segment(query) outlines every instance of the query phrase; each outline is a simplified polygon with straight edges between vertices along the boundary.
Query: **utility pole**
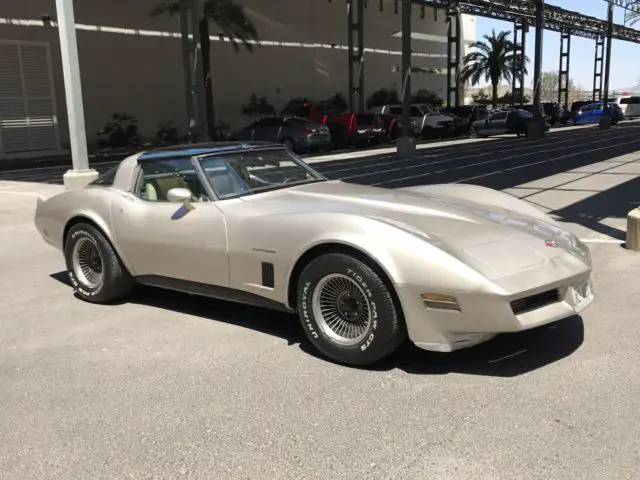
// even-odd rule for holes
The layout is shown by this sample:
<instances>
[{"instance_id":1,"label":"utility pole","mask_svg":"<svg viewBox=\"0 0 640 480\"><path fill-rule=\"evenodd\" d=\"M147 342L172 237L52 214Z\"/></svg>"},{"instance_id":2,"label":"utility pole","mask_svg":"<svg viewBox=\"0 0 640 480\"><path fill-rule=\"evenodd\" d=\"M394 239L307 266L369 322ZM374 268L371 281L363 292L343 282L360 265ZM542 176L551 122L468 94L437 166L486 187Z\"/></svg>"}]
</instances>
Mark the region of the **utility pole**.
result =
<instances>
[{"instance_id":1,"label":"utility pole","mask_svg":"<svg viewBox=\"0 0 640 480\"><path fill-rule=\"evenodd\" d=\"M89 168L88 151L86 137L86 131L82 95L80 72L73 4L73 0L56 0L57 22L60 43L68 121L69 135L72 157L72 170L68 170L63 176L64 188L71 189L82 188L98 177L98 171Z\"/></svg>"}]
</instances>

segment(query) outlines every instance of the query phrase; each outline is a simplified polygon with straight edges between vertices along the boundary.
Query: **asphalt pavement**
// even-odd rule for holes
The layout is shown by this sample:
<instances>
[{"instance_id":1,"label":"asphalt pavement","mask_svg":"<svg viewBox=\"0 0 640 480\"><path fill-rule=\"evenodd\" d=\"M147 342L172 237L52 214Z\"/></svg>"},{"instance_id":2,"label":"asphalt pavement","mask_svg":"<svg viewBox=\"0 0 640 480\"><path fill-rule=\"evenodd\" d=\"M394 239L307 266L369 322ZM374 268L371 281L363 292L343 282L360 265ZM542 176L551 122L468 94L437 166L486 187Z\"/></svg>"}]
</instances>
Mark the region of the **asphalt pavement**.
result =
<instances>
[{"instance_id":1,"label":"asphalt pavement","mask_svg":"<svg viewBox=\"0 0 640 480\"><path fill-rule=\"evenodd\" d=\"M640 462L640 332L638 326L640 254L623 249L625 213L640 201L640 125L629 123L605 131L589 128L553 133L541 140L501 138L425 147L411 160L400 160L391 154L345 159L328 156L307 160L330 178L393 187L442 182L467 182L499 188L541 206L562 220L592 246L596 300L583 314L531 332L501 336L481 346L451 354L429 353L407 346L374 368L348 368L325 360L310 347L295 316L171 292L143 289L125 304L91 305L72 296L61 255L42 242L32 224L36 196L59 192L63 168L0 173L0 407L0 478L15 479L310 479L514 479L568 480L637 479Z\"/></svg>"}]
</instances>

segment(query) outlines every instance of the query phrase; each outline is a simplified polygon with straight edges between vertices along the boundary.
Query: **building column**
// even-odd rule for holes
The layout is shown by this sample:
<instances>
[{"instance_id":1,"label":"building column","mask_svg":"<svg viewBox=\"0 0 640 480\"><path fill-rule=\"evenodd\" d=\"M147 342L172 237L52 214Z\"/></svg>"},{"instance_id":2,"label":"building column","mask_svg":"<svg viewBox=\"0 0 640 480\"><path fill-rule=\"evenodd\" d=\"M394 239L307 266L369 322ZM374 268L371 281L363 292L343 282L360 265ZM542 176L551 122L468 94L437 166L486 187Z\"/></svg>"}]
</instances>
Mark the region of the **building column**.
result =
<instances>
[{"instance_id":1,"label":"building column","mask_svg":"<svg viewBox=\"0 0 640 480\"><path fill-rule=\"evenodd\" d=\"M79 62L73 4L73 0L56 0L57 22L60 44L66 100L70 142L72 157L72 169L67 171L63 176L64 185L68 189L82 188L98 177L98 171L89 168L88 153L80 74Z\"/></svg>"}]
</instances>

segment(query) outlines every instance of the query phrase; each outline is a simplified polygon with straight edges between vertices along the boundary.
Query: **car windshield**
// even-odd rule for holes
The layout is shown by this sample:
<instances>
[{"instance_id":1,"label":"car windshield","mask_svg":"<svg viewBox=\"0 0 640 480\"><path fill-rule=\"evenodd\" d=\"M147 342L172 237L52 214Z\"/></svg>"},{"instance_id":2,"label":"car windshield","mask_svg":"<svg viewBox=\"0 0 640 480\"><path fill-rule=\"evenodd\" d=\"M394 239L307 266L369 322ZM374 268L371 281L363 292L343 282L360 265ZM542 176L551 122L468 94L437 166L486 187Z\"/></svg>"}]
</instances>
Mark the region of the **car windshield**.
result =
<instances>
[{"instance_id":1,"label":"car windshield","mask_svg":"<svg viewBox=\"0 0 640 480\"><path fill-rule=\"evenodd\" d=\"M255 151L244 151L218 154L200 158L200 163L218 197L222 199L243 196L308 183L327 180L321 175L312 169L296 156L285 149L278 148Z\"/></svg>"}]
</instances>

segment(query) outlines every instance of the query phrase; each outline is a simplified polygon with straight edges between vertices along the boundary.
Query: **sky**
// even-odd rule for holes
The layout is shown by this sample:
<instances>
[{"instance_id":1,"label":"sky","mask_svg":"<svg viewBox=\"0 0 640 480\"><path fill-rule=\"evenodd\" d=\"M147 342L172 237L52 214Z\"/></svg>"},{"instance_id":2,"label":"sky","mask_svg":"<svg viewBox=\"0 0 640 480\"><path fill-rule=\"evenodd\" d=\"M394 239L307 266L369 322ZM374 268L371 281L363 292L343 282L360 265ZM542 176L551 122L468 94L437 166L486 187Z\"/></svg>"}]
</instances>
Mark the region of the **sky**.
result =
<instances>
[{"instance_id":1,"label":"sky","mask_svg":"<svg viewBox=\"0 0 640 480\"><path fill-rule=\"evenodd\" d=\"M640 44L632 43L614 39L612 43L610 78L610 90L634 87L640 82ZM579 37L571 36L570 65L570 77L576 85L588 90L593 89L593 80L595 53L595 40ZM607 3L603 0L545 0L545 3L605 20L607 16ZM560 33L546 30L543 33L543 48L542 71L558 70L559 66L560 38ZM477 40L481 39L483 34L491 34L493 28L497 32L504 30L513 31L513 23L481 17L476 17ZM530 87L533 80L533 66L535 42L535 29L531 27L526 38L526 54L530 60L528 67L529 72L525 81L525 86ZM614 7L614 23L624 24L624 10L619 7ZM640 22L630 28L640 29Z\"/></svg>"}]
</instances>

